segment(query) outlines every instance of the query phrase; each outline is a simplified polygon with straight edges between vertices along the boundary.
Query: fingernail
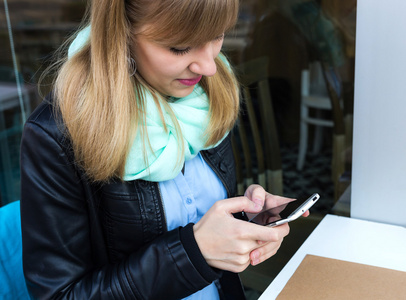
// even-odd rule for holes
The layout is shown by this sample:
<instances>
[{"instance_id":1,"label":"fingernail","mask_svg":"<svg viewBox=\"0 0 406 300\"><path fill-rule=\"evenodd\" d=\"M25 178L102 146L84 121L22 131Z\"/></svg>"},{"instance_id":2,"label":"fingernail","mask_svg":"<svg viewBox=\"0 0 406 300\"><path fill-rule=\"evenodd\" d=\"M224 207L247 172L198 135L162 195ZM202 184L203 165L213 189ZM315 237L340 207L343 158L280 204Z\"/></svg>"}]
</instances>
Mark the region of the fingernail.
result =
<instances>
[{"instance_id":1,"label":"fingernail","mask_svg":"<svg viewBox=\"0 0 406 300\"><path fill-rule=\"evenodd\" d=\"M254 203L254 205L255 209L259 211L260 209L261 211L262 207L260 204Z\"/></svg>"},{"instance_id":2,"label":"fingernail","mask_svg":"<svg viewBox=\"0 0 406 300\"><path fill-rule=\"evenodd\" d=\"M254 198L253 201L256 208L261 208L262 210L263 203L260 199L256 198Z\"/></svg>"},{"instance_id":3,"label":"fingernail","mask_svg":"<svg viewBox=\"0 0 406 300\"><path fill-rule=\"evenodd\" d=\"M262 200L258 198L254 198L253 201L255 203L262 205L263 201Z\"/></svg>"}]
</instances>

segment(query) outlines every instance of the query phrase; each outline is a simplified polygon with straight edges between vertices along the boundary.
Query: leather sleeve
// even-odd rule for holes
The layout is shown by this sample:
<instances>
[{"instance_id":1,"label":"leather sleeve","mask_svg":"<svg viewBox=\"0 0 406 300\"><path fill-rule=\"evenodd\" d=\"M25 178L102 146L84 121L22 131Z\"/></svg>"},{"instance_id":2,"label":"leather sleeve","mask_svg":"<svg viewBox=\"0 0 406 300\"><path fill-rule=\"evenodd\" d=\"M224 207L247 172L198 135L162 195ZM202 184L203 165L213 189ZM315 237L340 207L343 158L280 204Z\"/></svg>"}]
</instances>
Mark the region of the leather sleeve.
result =
<instances>
[{"instance_id":1,"label":"leather sleeve","mask_svg":"<svg viewBox=\"0 0 406 300\"><path fill-rule=\"evenodd\" d=\"M179 229L167 232L154 240L149 244L115 264L101 263L97 262L98 252L106 249L96 249L91 242L92 234L88 213L84 184L77 169L69 158L69 152L48 127L43 125L46 120L38 121L32 118L26 124L23 135L21 149L21 208L23 251L23 267L28 289L34 299L179 299L197 291L209 284L194 266L189 258L181 241ZM37 114L37 119L42 114Z\"/></svg>"}]
</instances>

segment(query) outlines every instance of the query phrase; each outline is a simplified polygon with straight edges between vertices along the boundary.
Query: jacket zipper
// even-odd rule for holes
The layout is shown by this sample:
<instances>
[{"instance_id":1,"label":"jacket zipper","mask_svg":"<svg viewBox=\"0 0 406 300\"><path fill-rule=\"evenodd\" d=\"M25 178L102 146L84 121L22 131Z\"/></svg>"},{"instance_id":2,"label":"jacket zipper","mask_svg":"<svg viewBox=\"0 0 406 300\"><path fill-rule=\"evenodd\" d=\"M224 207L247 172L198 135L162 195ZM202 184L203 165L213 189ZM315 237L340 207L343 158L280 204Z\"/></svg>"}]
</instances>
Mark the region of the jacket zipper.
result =
<instances>
[{"instance_id":1,"label":"jacket zipper","mask_svg":"<svg viewBox=\"0 0 406 300\"><path fill-rule=\"evenodd\" d=\"M162 195L160 187L158 182L156 183L159 194L159 202L162 212L163 216L163 220L164 232L168 231L167 224L166 213L165 206Z\"/></svg>"}]
</instances>

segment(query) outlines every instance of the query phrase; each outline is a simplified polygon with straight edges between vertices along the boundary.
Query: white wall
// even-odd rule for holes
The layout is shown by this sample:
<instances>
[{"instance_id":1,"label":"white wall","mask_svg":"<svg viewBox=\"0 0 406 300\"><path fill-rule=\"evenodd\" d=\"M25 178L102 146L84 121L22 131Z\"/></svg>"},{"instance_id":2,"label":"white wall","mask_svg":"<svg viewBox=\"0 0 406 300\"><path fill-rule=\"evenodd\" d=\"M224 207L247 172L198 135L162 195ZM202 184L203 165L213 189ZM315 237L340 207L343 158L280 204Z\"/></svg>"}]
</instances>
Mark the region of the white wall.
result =
<instances>
[{"instance_id":1,"label":"white wall","mask_svg":"<svg viewBox=\"0 0 406 300\"><path fill-rule=\"evenodd\" d=\"M357 28L355 78L354 135L353 158L353 177L352 184L351 217L406 226L406 0L357 0Z\"/></svg>"}]
</instances>

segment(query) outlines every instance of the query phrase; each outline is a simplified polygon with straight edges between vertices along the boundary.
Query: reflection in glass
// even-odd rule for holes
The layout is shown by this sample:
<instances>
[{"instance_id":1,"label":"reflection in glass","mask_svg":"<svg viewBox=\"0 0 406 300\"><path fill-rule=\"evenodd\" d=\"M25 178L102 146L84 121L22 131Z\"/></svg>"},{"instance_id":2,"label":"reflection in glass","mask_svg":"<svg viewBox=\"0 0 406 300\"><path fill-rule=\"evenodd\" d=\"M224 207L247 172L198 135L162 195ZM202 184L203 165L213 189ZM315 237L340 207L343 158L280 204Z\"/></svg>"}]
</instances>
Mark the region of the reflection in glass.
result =
<instances>
[{"instance_id":1,"label":"reflection in glass","mask_svg":"<svg viewBox=\"0 0 406 300\"><path fill-rule=\"evenodd\" d=\"M262 139L262 145L266 145L265 136L271 125L275 123L282 164L283 195L294 198L302 198L316 192L321 196L319 202L312 208L310 218L302 218L290 223L291 231L284 241L277 254L264 263L254 268L250 267L240 275L248 291L262 292L284 266L325 214L330 213L349 216L351 190L352 126L354 79L356 0L242 0L240 18L235 30L227 34L223 49L236 67L248 64L265 57L267 62L268 83L272 100L273 116L261 116L261 93L259 87L249 86L250 94L257 95L245 101L239 123L252 136L259 135ZM260 164L255 162L255 151L251 151L251 161L240 152L241 178L250 173L258 173ZM249 112L253 108L263 120L257 120L258 128L250 128ZM233 134L238 138L240 129ZM245 170L251 165L251 170ZM254 182L260 179L254 177ZM251 137L251 141L257 140Z\"/></svg>"},{"instance_id":2,"label":"reflection in glass","mask_svg":"<svg viewBox=\"0 0 406 300\"><path fill-rule=\"evenodd\" d=\"M320 205L313 210L321 215L329 213L349 214L349 205L340 205L348 199L351 171L352 119L354 75L356 0L337 1L285 0L242 0L240 18L234 31L228 34L223 48L235 66L262 57L268 57L268 65L269 83L281 150L284 195L292 197L303 197L312 192L319 192L321 196ZM309 95L303 95L306 80L309 81ZM243 110L241 125L248 118ZM265 134L266 128L259 128L260 134ZM307 131L306 139L303 138L304 125ZM312 101L302 101L306 97ZM303 74L311 76L304 79ZM259 105L253 100L254 107ZM312 119L321 119L314 123ZM302 153L301 160L298 152Z\"/></svg>"},{"instance_id":3,"label":"reflection in glass","mask_svg":"<svg viewBox=\"0 0 406 300\"><path fill-rule=\"evenodd\" d=\"M235 66L265 56L268 60L268 80L283 165L283 194L293 197L304 196L312 192L320 192L322 197L320 207L322 215L331 211L349 185L351 170L351 157L353 89L356 0L317 0L242 0L238 24L233 31L227 34L223 49ZM63 0L56 2L45 1L7 0L18 69L21 78L23 99L27 108L35 108L41 99L36 92L35 86L41 73L49 64L52 53L78 25L85 10L86 2L79 0L74 1ZM321 129L313 125L308 126L307 147L302 167L297 169L300 135L302 92L302 72L315 62L320 62L322 69L321 76L325 83L324 93L331 99L331 93L336 94L339 103L324 111L319 111L313 107L309 110L309 117L320 116L335 123L333 127ZM6 46L0 48L0 81L5 84L13 84L15 78L6 17L6 13L0 12L0 34L1 44ZM10 198L3 193L11 183L5 183L5 179L18 182L19 173L15 171L15 176L6 175L4 169L12 160L2 158L2 190L3 203L13 201L18 197L18 193ZM16 123L21 126L24 112L15 112L3 109L5 128L12 128ZM2 153L18 154L17 148L2 134ZM15 160L11 169L18 170L18 159ZM254 96L253 100L254 110L259 108ZM47 90L47 86L42 86L42 90ZM19 136L14 136L15 140L19 141ZM310 147L315 142L317 147ZM247 119L246 113L241 117ZM17 182L15 190L19 190ZM255 162L252 167L255 172Z\"/></svg>"},{"instance_id":4,"label":"reflection in glass","mask_svg":"<svg viewBox=\"0 0 406 300\"><path fill-rule=\"evenodd\" d=\"M322 196L312 210L311 216L305 220L299 219L291 223L291 233L285 240L277 255L254 269L249 268L241 276L246 287L258 291L264 290L314 228L325 213L349 214L351 171L352 117L354 80L356 0L241 0L238 25L225 36L223 50L246 85L246 94L239 125L247 135L239 139L238 128L234 134L237 148L246 140L246 151L236 152L240 166L241 184L252 182L264 182L272 192L295 198L307 197L316 191ZM51 62L52 52L77 28L85 10L86 0L68 0L50 1L8 0L10 26L8 26L6 13L0 9L0 193L0 206L19 199L19 146L24 115L36 107L41 100L36 87L41 73ZM322 118L332 126L306 125L306 140L302 137L303 105L310 103L309 97L322 97L326 100L322 107L307 105L306 118ZM246 66L257 66L258 61L265 62L256 70L267 75L267 80L255 79L256 87L252 86L246 75L252 72ZM306 148L302 163L298 161L301 139ZM248 161L243 152L249 153L253 160ZM263 153L262 162L258 163L258 153ZM17 88L16 74L20 80L21 88ZM248 117L249 113L255 116L255 123ZM50 87L41 86L45 94ZM262 145L263 150L258 152L257 145ZM249 124L258 124L254 130ZM272 99L265 103L259 99Z\"/></svg>"},{"instance_id":5,"label":"reflection in glass","mask_svg":"<svg viewBox=\"0 0 406 300\"><path fill-rule=\"evenodd\" d=\"M337 1L279 0L242 0L239 21L234 30L227 35L223 49L235 66L263 56L268 58L269 83L283 163L283 174L284 194L293 197L299 197L315 191L322 193L323 213L329 212L349 185L351 166L351 139L353 88L356 0ZM35 107L40 100L34 88L43 69L48 65L51 54L65 39L68 35L76 29L85 9L83 1L62 1L56 2L40 1L8 0L10 23L13 35L10 36L5 12L0 14L1 25L0 34L2 45L0 60L0 80L2 84L2 97L11 97L10 103L14 103L16 99L22 99L26 108ZM302 73L317 61L322 66L317 77L323 79L325 86L322 94L330 99L337 97L338 101L329 108L319 112L314 106L309 108L309 117L321 116L333 123L334 127L321 130L319 126L309 125L306 143L307 149L300 167L297 160L299 151L302 95ZM17 165L6 153L18 154L10 139L20 140L15 131L3 131L21 125L25 115L20 105L3 105L2 150L6 158L2 159L2 190L3 203L15 200L18 195L9 197L5 190L10 189L10 170L18 170L16 166L6 167L10 164ZM18 90L13 64L13 52L16 58L22 88ZM10 48L10 37L14 37L13 44L15 52ZM315 141L316 145L311 153L309 145ZM14 98L7 93L16 94ZM20 111L18 115L12 108ZM314 84L310 81L310 90ZM14 172L18 179L18 172Z\"/></svg>"},{"instance_id":6,"label":"reflection in glass","mask_svg":"<svg viewBox=\"0 0 406 300\"><path fill-rule=\"evenodd\" d=\"M37 84L40 75L50 62L52 53L65 39L69 33L76 29L85 9L86 2L78 0L46 1L8 0L4 2L5 10L0 10L0 140L0 206L19 199L20 192L19 149L23 123L31 111L42 100L37 91ZM47 87L42 87L45 92Z\"/></svg>"}]
</instances>

